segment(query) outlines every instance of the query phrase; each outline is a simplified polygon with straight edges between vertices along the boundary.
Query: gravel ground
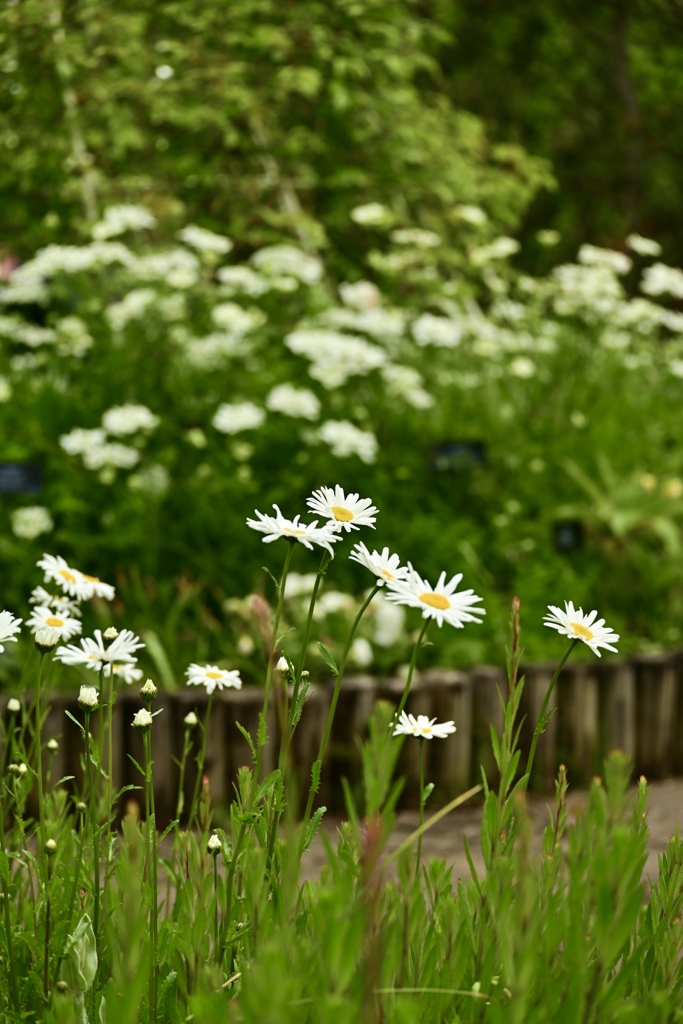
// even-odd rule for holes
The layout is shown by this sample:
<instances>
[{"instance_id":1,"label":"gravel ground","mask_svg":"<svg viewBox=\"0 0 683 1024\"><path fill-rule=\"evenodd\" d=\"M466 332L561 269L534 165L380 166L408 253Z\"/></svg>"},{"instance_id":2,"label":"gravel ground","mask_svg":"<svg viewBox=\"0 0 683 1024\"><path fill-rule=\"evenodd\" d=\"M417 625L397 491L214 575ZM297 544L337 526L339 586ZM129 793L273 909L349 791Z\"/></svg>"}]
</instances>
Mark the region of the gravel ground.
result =
<instances>
[{"instance_id":1,"label":"gravel ground","mask_svg":"<svg viewBox=\"0 0 683 1024\"><path fill-rule=\"evenodd\" d=\"M467 837L477 870L484 870L479 847L481 807L473 805L459 808L441 820L426 833L423 840L423 858L434 856L443 858L454 867L453 880L470 877L464 850L463 837ZM658 870L658 856L664 849L677 825L683 824L683 779L669 779L651 784L648 802L648 822L650 833L647 862L643 874L644 880L656 878ZM387 851L393 851L418 825L418 814L412 810L399 813L396 829L389 840ZM528 801L538 843L548 820L548 806L553 806L552 798L532 796ZM309 879L317 877L326 860L322 843L318 837L304 858L302 878ZM583 792L571 792L568 799L569 823L580 810L587 798ZM335 845L337 829L343 818L326 815L324 827Z\"/></svg>"}]
</instances>

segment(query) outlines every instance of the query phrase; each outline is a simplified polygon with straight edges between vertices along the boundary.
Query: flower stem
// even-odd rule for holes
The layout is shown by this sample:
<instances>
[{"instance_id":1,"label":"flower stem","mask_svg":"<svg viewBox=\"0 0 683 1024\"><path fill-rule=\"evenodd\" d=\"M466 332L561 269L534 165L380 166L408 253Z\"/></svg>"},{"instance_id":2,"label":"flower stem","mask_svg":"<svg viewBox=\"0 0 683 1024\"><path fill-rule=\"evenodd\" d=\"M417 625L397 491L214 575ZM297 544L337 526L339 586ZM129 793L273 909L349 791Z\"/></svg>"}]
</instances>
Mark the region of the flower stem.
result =
<instances>
[{"instance_id":1,"label":"flower stem","mask_svg":"<svg viewBox=\"0 0 683 1024\"><path fill-rule=\"evenodd\" d=\"M218 891L217 860L217 854L213 854L213 871L214 893L214 956L216 964L220 964L219 933Z\"/></svg>"},{"instance_id":2,"label":"flower stem","mask_svg":"<svg viewBox=\"0 0 683 1024\"><path fill-rule=\"evenodd\" d=\"M51 890L52 870L51 857L48 856L47 861L45 894L46 898L46 916L44 946L43 983L43 998L47 1001L49 998L49 958L51 923Z\"/></svg>"},{"instance_id":3,"label":"flower stem","mask_svg":"<svg viewBox=\"0 0 683 1024\"><path fill-rule=\"evenodd\" d=\"M579 641L579 638L572 640L569 647L558 666L553 676L548 688L542 705L539 714L538 720L535 729L524 775L526 781L523 788L527 787L529 782L537 745L540 736L544 730L546 722L545 719L548 704L556 683L562 669Z\"/></svg>"},{"instance_id":4,"label":"flower stem","mask_svg":"<svg viewBox=\"0 0 683 1024\"><path fill-rule=\"evenodd\" d=\"M404 709L407 701L415 669L419 652L423 643L424 638L431 619L426 617L414 648L405 685L396 714L398 718Z\"/></svg>"},{"instance_id":5,"label":"flower stem","mask_svg":"<svg viewBox=\"0 0 683 1024\"><path fill-rule=\"evenodd\" d=\"M266 740L266 726L276 653L277 641L277 634L281 617L284 599L286 582L294 547L293 543L289 543L278 587L278 599L267 656L266 677L264 691L264 699L261 714L261 721L262 725L259 730L259 735L255 762L254 777L257 783L260 777L264 747ZM261 735L261 727L263 731L263 735Z\"/></svg>"},{"instance_id":6,"label":"flower stem","mask_svg":"<svg viewBox=\"0 0 683 1024\"><path fill-rule=\"evenodd\" d=\"M209 696L205 718L203 725L203 732L201 748L197 758L197 774L188 823L188 828L192 828L193 823L199 812L199 799L202 780L204 769L210 717L216 691L214 690Z\"/></svg>"},{"instance_id":7,"label":"flower stem","mask_svg":"<svg viewBox=\"0 0 683 1024\"><path fill-rule=\"evenodd\" d=\"M424 738L420 735L419 740L419 824L420 831L418 838L416 860L416 881L419 877L421 860L422 842L423 834L422 829L424 818L424 808L425 804L424 791L424 747L425 743Z\"/></svg>"},{"instance_id":8,"label":"flower stem","mask_svg":"<svg viewBox=\"0 0 683 1024\"><path fill-rule=\"evenodd\" d=\"M157 963L158 905L157 845L152 765L151 728L146 728L143 732L145 755L145 796L147 819L148 853L149 873L151 893L150 922L150 965L149 988L149 1024L157 1024Z\"/></svg>"},{"instance_id":9,"label":"flower stem","mask_svg":"<svg viewBox=\"0 0 683 1024\"><path fill-rule=\"evenodd\" d=\"M84 709L84 735L87 787L88 827L91 840L93 864L93 927L99 964L99 934L100 880L99 831L97 820L97 790L93 780L93 760L90 742L90 711ZM90 993L93 1018L94 1017L96 1000L97 978L96 973Z\"/></svg>"},{"instance_id":10,"label":"flower stem","mask_svg":"<svg viewBox=\"0 0 683 1024\"><path fill-rule=\"evenodd\" d=\"M192 744L191 739L191 728L188 726L185 731L182 757L181 758L179 779L175 818L179 820L181 816L184 806L184 784L187 758L191 749Z\"/></svg>"},{"instance_id":11,"label":"flower stem","mask_svg":"<svg viewBox=\"0 0 683 1024\"><path fill-rule=\"evenodd\" d=\"M37 680L35 706L35 736L36 758L36 771L38 791L39 819L39 841L41 852L45 844L45 826L43 780L42 753L41 689L42 685L42 674L45 654L41 652Z\"/></svg>"},{"instance_id":12,"label":"flower stem","mask_svg":"<svg viewBox=\"0 0 683 1024\"><path fill-rule=\"evenodd\" d=\"M10 886L3 881L2 890L3 918L7 948L7 967L10 995L12 1007L16 1014L20 1017L21 1005L18 984L18 975L15 964L14 959L10 910ZM6 854L5 819L5 805L0 790L0 838L3 854ZM7 870L11 879L11 868L8 864Z\"/></svg>"},{"instance_id":13,"label":"flower stem","mask_svg":"<svg viewBox=\"0 0 683 1024\"><path fill-rule=\"evenodd\" d=\"M319 779L328 744L349 653L354 637L363 615L380 588L382 583L378 581L361 606L352 625L347 641L340 660L334 689L320 746L317 759L312 767L311 780L306 809L304 815L299 845L299 859L303 851L306 830L311 814L314 799L319 787Z\"/></svg>"},{"instance_id":14,"label":"flower stem","mask_svg":"<svg viewBox=\"0 0 683 1024\"><path fill-rule=\"evenodd\" d=\"M291 706L295 706L301 682L309 640L314 610L318 592L322 578L325 575L326 569L332 557L328 552L325 552L322 557L311 596L298 663L295 676Z\"/></svg>"}]
</instances>

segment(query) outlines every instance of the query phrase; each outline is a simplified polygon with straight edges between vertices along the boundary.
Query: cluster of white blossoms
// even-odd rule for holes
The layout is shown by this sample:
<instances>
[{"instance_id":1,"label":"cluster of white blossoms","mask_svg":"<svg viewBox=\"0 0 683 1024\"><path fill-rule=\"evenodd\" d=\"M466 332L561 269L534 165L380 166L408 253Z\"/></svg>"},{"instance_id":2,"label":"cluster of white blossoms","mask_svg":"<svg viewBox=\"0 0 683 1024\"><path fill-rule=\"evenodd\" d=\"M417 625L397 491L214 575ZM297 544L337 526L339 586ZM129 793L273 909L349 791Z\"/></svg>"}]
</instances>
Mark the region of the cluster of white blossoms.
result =
<instances>
[{"instance_id":1,"label":"cluster of white blossoms","mask_svg":"<svg viewBox=\"0 0 683 1024\"><path fill-rule=\"evenodd\" d=\"M13 511L10 516L11 529L15 536L21 539L32 540L45 533L51 532L54 527L54 522L48 509L42 506L26 506Z\"/></svg>"},{"instance_id":2,"label":"cluster of white blossoms","mask_svg":"<svg viewBox=\"0 0 683 1024\"><path fill-rule=\"evenodd\" d=\"M333 389L345 384L351 376L364 375L385 364L388 360L387 354L384 350L360 337L335 331L315 328L297 330L286 335L284 341L290 351L309 360L309 375L328 389Z\"/></svg>"},{"instance_id":3,"label":"cluster of white blossoms","mask_svg":"<svg viewBox=\"0 0 683 1024\"><path fill-rule=\"evenodd\" d=\"M138 441L144 442L149 433L157 427L161 420L147 407L137 402L112 407L103 414L100 427L90 428L75 427L68 434L62 435L59 439L60 446L70 455L80 455L86 468L93 471L124 469L131 469L139 463L142 454L138 449L109 438L135 436Z\"/></svg>"}]
</instances>

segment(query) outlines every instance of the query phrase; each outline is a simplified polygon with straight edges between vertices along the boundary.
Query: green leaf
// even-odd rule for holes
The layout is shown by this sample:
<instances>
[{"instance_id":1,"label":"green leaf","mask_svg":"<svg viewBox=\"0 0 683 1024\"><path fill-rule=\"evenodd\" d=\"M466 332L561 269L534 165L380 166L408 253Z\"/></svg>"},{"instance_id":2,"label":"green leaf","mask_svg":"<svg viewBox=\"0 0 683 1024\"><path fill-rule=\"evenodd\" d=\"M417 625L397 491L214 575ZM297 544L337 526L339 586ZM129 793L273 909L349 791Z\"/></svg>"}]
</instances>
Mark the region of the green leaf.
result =
<instances>
[{"instance_id":1,"label":"green leaf","mask_svg":"<svg viewBox=\"0 0 683 1024\"><path fill-rule=\"evenodd\" d=\"M335 675L338 675L339 671L337 664L329 651L320 641L317 645L322 658L325 663Z\"/></svg>"},{"instance_id":2,"label":"green leaf","mask_svg":"<svg viewBox=\"0 0 683 1024\"><path fill-rule=\"evenodd\" d=\"M66 716L73 722L74 722L81 732L84 737L85 734L85 730L83 725L67 710L65 710Z\"/></svg>"}]
</instances>

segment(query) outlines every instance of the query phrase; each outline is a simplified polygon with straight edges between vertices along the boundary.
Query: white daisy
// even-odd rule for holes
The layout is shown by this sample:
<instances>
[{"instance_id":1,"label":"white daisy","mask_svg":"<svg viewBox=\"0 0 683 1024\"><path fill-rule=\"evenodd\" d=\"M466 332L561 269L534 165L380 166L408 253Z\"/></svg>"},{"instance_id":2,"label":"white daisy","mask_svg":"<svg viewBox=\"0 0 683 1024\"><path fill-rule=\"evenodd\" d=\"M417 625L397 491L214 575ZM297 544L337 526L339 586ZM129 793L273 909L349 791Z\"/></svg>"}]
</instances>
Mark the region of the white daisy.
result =
<instances>
[{"instance_id":1,"label":"white daisy","mask_svg":"<svg viewBox=\"0 0 683 1024\"><path fill-rule=\"evenodd\" d=\"M8 611L4 610L0 612L0 653L4 651L4 643L8 641L12 641L16 642L17 638L15 634L20 632L20 627L23 620L16 617Z\"/></svg>"},{"instance_id":2,"label":"white daisy","mask_svg":"<svg viewBox=\"0 0 683 1024\"><path fill-rule=\"evenodd\" d=\"M322 487L314 493L307 501L307 505L313 510L331 521L332 526L337 530L344 530L348 532L366 525L374 528L376 514L379 510L372 505L371 499L367 498L361 499L357 493L346 494L340 486L336 484L335 488Z\"/></svg>"},{"instance_id":3,"label":"white daisy","mask_svg":"<svg viewBox=\"0 0 683 1024\"><path fill-rule=\"evenodd\" d=\"M133 652L140 648L145 646L131 630L125 629L120 631L114 640L110 644L105 641L100 630L94 630L94 638L81 638L79 648L75 645L68 645L58 648L55 652L55 658L68 665L83 665L97 672L108 664L117 665L121 663L135 663L137 659Z\"/></svg>"},{"instance_id":4,"label":"white daisy","mask_svg":"<svg viewBox=\"0 0 683 1024\"><path fill-rule=\"evenodd\" d=\"M251 528L265 534L264 543L268 543L283 537L291 541L298 541L311 550L315 544L325 548L333 556L333 551L331 545L341 538L331 526L318 527L317 521L307 524L299 523L299 514L292 520L284 518L277 504L272 504L277 513L275 517L263 514L256 510L257 520L247 519L247 525Z\"/></svg>"},{"instance_id":5,"label":"white daisy","mask_svg":"<svg viewBox=\"0 0 683 1024\"><path fill-rule=\"evenodd\" d=\"M402 711L400 717L392 735L409 735L425 739L440 738L446 738L446 736L455 732L456 728L453 721L437 723L435 718L430 720L427 716L423 715L414 716Z\"/></svg>"},{"instance_id":6,"label":"white daisy","mask_svg":"<svg viewBox=\"0 0 683 1024\"><path fill-rule=\"evenodd\" d=\"M400 557L396 554L389 554L389 547L384 547L380 553L374 549L371 553L363 542L359 542L354 547L348 559L354 560L368 569L378 578L378 584L383 585L385 581L404 580L408 575L408 568L400 566Z\"/></svg>"},{"instance_id":7,"label":"white daisy","mask_svg":"<svg viewBox=\"0 0 683 1024\"><path fill-rule=\"evenodd\" d=\"M61 556L54 556L45 553L43 557L36 565L44 570L46 581L51 580L58 583L67 594L80 600L90 600L94 595L108 600L113 600L115 592L114 587L102 582L99 578L87 575L69 565Z\"/></svg>"},{"instance_id":8,"label":"white daisy","mask_svg":"<svg viewBox=\"0 0 683 1024\"><path fill-rule=\"evenodd\" d=\"M188 685L204 685L209 696L217 687L220 691L225 687L240 689L243 684L238 670L222 670L213 665L199 665L192 663L186 671Z\"/></svg>"},{"instance_id":9,"label":"white daisy","mask_svg":"<svg viewBox=\"0 0 683 1024\"><path fill-rule=\"evenodd\" d=\"M67 615L80 618L82 613L78 602L63 595L57 595L49 593L44 587L40 586L34 588L29 598L29 603L38 605L49 608L63 615Z\"/></svg>"},{"instance_id":10,"label":"white daisy","mask_svg":"<svg viewBox=\"0 0 683 1024\"><path fill-rule=\"evenodd\" d=\"M550 614L546 615L543 620L545 625L555 629L561 634L575 640L580 638L599 657L601 647L617 654L617 648L611 645L619 641L619 636L610 628L605 626L605 619L597 619L597 611L593 610L586 615L581 608L575 609L573 603L565 601L565 612L555 606L548 606Z\"/></svg>"},{"instance_id":11,"label":"white daisy","mask_svg":"<svg viewBox=\"0 0 683 1024\"><path fill-rule=\"evenodd\" d=\"M408 562L408 577L404 580L396 580L388 583L386 594L387 599L395 603L420 608L423 618L435 618L440 628L444 621L457 628L462 628L466 622L480 623L486 609L474 607L483 599L470 590L456 592L456 588L462 579L462 574L457 574L446 584L446 572L442 572L434 588L420 576Z\"/></svg>"},{"instance_id":12,"label":"white daisy","mask_svg":"<svg viewBox=\"0 0 683 1024\"><path fill-rule=\"evenodd\" d=\"M121 678L128 685L138 682L143 678L143 671L131 663L109 663L104 666L104 676L108 677L113 673L114 677Z\"/></svg>"},{"instance_id":13,"label":"white daisy","mask_svg":"<svg viewBox=\"0 0 683 1024\"><path fill-rule=\"evenodd\" d=\"M48 628L58 631L59 639L68 640L82 632L82 624L79 619L53 610L47 606L35 606L32 611L31 616L26 620L26 624L36 633L41 629Z\"/></svg>"}]
</instances>

